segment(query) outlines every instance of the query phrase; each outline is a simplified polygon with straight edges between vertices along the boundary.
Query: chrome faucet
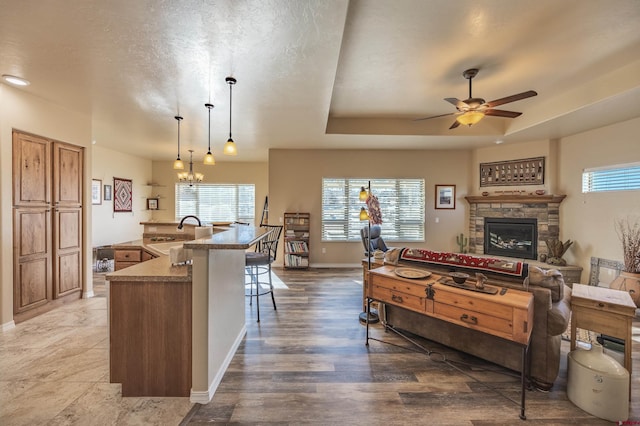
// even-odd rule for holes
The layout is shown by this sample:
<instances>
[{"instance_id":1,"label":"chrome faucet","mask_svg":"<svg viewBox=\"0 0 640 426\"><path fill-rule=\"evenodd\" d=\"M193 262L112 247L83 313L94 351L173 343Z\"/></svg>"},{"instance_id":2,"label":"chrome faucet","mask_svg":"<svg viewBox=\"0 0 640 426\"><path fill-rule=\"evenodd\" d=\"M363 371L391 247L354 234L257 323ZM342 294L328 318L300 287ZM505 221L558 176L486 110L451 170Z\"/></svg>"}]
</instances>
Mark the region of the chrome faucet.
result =
<instances>
[{"instance_id":1,"label":"chrome faucet","mask_svg":"<svg viewBox=\"0 0 640 426\"><path fill-rule=\"evenodd\" d=\"M185 215L181 220L177 228L178 229L182 229L184 221L188 218L193 218L198 221L198 226L201 226L201 222L199 218L197 216L193 215Z\"/></svg>"}]
</instances>

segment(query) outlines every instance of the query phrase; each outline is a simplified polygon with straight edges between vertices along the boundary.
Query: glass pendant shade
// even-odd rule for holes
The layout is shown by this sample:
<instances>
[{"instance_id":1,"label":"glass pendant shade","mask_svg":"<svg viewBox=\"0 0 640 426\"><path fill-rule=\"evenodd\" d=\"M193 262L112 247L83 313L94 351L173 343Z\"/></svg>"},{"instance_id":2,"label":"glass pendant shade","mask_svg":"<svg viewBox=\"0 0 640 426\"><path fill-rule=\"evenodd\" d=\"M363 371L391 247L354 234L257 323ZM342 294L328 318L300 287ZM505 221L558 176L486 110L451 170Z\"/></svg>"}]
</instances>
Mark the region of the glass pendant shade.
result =
<instances>
[{"instance_id":1,"label":"glass pendant shade","mask_svg":"<svg viewBox=\"0 0 640 426\"><path fill-rule=\"evenodd\" d=\"M177 158L173 163L173 169L179 170L183 170L184 169L184 165L183 161L179 158Z\"/></svg>"},{"instance_id":2,"label":"glass pendant shade","mask_svg":"<svg viewBox=\"0 0 640 426\"><path fill-rule=\"evenodd\" d=\"M361 187L361 189L359 195L359 200L362 201L366 201L368 196L368 193L365 187Z\"/></svg>"},{"instance_id":3,"label":"glass pendant shade","mask_svg":"<svg viewBox=\"0 0 640 426\"><path fill-rule=\"evenodd\" d=\"M369 216L367 210L363 207L361 207L361 209L359 217L361 221L368 220L369 220Z\"/></svg>"},{"instance_id":4,"label":"glass pendant shade","mask_svg":"<svg viewBox=\"0 0 640 426\"><path fill-rule=\"evenodd\" d=\"M223 150L224 154L233 156L237 155L237 150L236 146L234 142L230 137L227 142L225 144Z\"/></svg>"},{"instance_id":5,"label":"glass pendant shade","mask_svg":"<svg viewBox=\"0 0 640 426\"><path fill-rule=\"evenodd\" d=\"M212 153L209 150L205 156L203 160L203 163L206 165L215 165L215 159Z\"/></svg>"},{"instance_id":6,"label":"glass pendant shade","mask_svg":"<svg viewBox=\"0 0 640 426\"><path fill-rule=\"evenodd\" d=\"M468 111L463 114L457 117L457 121L461 124L470 126L479 122L483 118L485 114L480 111Z\"/></svg>"},{"instance_id":7,"label":"glass pendant shade","mask_svg":"<svg viewBox=\"0 0 640 426\"><path fill-rule=\"evenodd\" d=\"M215 160L213 155L211 151L211 110L214 106L213 104L207 103L206 102L205 106L208 110L209 119L208 124L208 151L203 160L204 165L215 165Z\"/></svg>"}]
</instances>

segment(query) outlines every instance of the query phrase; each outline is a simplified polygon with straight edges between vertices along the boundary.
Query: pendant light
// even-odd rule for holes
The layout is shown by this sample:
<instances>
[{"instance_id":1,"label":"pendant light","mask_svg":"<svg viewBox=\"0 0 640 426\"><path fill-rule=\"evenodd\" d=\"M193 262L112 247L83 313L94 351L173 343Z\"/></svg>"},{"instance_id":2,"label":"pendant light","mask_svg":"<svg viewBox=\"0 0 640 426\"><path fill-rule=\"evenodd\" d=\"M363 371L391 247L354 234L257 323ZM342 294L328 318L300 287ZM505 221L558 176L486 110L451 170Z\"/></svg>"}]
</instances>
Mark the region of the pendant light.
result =
<instances>
[{"instance_id":1,"label":"pendant light","mask_svg":"<svg viewBox=\"0 0 640 426\"><path fill-rule=\"evenodd\" d=\"M178 116L173 117L177 120L178 124L178 149L177 158L174 162L173 165L173 169L179 170L183 170L184 168L184 164L180 158L180 123L183 118L184 117Z\"/></svg>"},{"instance_id":2,"label":"pendant light","mask_svg":"<svg viewBox=\"0 0 640 426\"><path fill-rule=\"evenodd\" d=\"M208 140L208 151L204 158L203 163L206 165L215 165L215 160L213 155L211 151L211 141L210 143L211 137L210 135L211 131L211 110L214 106L215 105L209 103L205 103L205 107L208 109L209 117Z\"/></svg>"},{"instance_id":3,"label":"pendant light","mask_svg":"<svg viewBox=\"0 0 640 426\"><path fill-rule=\"evenodd\" d=\"M230 117L229 122L229 138L225 144L223 150L224 154L233 156L237 155L237 149L232 137L231 127L232 123L232 86L236 84L237 80L232 77L226 77L225 81L229 84L230 92L230 98L229 113Z\"/></svg>"}]
</instances>

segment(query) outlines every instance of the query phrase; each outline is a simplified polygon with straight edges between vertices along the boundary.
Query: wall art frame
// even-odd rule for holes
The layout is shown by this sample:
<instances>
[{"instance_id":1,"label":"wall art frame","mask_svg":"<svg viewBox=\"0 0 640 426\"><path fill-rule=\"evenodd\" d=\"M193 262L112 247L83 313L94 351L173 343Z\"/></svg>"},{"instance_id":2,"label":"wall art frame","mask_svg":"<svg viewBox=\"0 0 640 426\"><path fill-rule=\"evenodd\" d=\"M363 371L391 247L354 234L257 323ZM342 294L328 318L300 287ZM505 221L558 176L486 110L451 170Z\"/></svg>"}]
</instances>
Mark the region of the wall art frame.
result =
<instances>
[{"instance_id":1,"label":"wall art frame","mask_svg":"<svg viewBox=\"0 0 640 426\"><path fill-rule=\"evenodd\" d=\"M543 185L545 173L545 157L530 158L486 163L480 163L480 187L499 186Z\"/></svg>"},{"instance_id":2,"label":"wall art frame","mask_svg":"<svg viewBox=\"0 0 640 426\"><path fill-rule=\"evenodd\" d=\"M104 201L111 201L112 199L112 185L105 184L103 187L103 197Z\"/></svg>"},{"instance_id":3,"label":"wall art frame","mask_svg":"<svg viewBox=\"0 0 640 426\"><path fill-rule=\"evenodd\" d=\"M147 209L150 210L158 210L159 208L159 199L157 198L147 198Z\"/></svg>"},{"instance_id":4,"label":"wall art frame","mask_svg":"<svg viewBox=\"0 0 640 426\"><path fill-rule=\"evenodd\" d=\"M436 184L435 187L435 209L455 209L456 203L456 185L444 184Z\"/></svg>"},{"instance_id":5,"label":"wall art frame","mask_svg":"<svg viewBox=\"0 0 640 426\"><path fill-rule=\"evenodd\" d=\"M132 212L132 180L128 179L114 177L114 212Z\"/></svg>"},{"instance_id":6,"label":"wall art frame","mask_svg":"<svg viewBox=\"0 0 640 426\"><path fill-rule=\"evenodd\" d=\"M92 205L98 205L102 204L102 180L100 179L92 179L92 191L91 193Z\"/></svg>"}]
</instances>

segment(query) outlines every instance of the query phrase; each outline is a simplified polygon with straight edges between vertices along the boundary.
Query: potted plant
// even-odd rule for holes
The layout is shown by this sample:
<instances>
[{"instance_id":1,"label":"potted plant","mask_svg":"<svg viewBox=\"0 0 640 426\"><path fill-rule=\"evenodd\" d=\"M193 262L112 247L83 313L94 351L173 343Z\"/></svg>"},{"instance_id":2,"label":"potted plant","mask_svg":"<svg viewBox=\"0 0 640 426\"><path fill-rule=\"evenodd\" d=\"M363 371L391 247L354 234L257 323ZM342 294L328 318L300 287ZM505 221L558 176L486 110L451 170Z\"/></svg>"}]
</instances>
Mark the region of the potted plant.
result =
<instances>
[{"instance_id":1,"label":"potted plant","mask_svg":"<svg viewBox=\"0 0 640 426\"><path fill-rule=\"evenodd\" d=\"M620 274L610 285L611 288L623 290L629 292L636 305L640 308L640 219L627 217L627 218L618 220L615 225L616 231L622 244L624 269Z\"/></svg>"}]
</instances>

